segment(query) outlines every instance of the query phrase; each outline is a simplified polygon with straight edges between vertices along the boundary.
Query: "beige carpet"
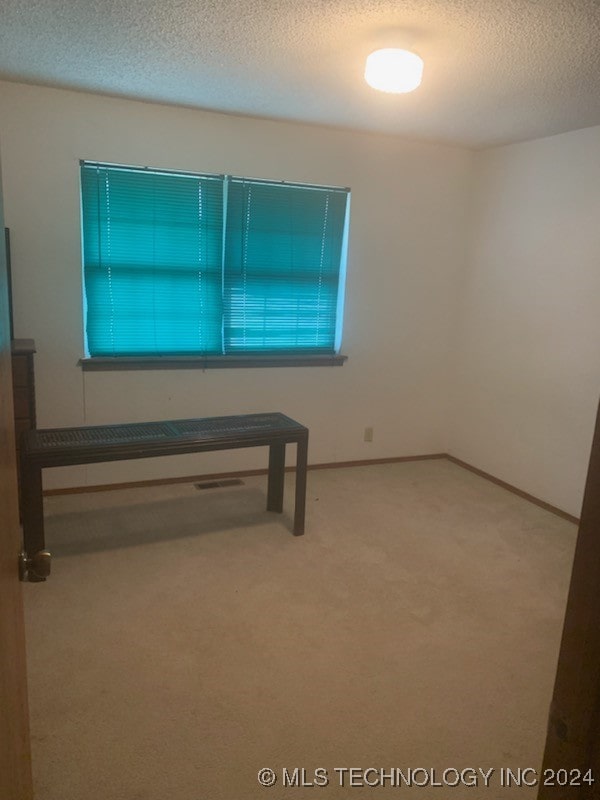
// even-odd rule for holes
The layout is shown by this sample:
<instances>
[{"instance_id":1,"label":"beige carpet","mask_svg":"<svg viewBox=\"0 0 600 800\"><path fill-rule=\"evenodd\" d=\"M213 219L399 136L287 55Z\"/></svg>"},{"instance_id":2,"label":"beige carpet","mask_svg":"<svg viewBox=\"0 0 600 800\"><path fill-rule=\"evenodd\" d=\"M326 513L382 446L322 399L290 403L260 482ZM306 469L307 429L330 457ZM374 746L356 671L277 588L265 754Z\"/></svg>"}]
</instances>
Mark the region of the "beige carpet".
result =
<instances>
[{"instance_id":1,"label":"beige carpet","mask_svg":"<svg viewBox=\"0 0 600 800\"><path fill-rule=\"evenodd\" d=\"M293 476L286 477L286 513L281 516L264 511L266 479L247 478L242 487L198 491L191 485L83 494L46 499L47 543L54 554L52 578L46 583L25 585L36 800L243 800L244 798L382 798L409 795L420 799L535 797L535 789L500 786L502 768L539 768L576 534L575 526L444 460L309 472L306 536L295 539L290 532ZM329 780L328 786L283 787L284 769L305 768L305 784L319 767ZM452 788L454 774L445 769L493 769L487 789L480 773L477 786ZM262 788L256 779L260 768L272 768L277 776L276 787ZM393 786L413 774L416 784L427 780L443 784L421 788Z\"/></svg>"}]
</instances>

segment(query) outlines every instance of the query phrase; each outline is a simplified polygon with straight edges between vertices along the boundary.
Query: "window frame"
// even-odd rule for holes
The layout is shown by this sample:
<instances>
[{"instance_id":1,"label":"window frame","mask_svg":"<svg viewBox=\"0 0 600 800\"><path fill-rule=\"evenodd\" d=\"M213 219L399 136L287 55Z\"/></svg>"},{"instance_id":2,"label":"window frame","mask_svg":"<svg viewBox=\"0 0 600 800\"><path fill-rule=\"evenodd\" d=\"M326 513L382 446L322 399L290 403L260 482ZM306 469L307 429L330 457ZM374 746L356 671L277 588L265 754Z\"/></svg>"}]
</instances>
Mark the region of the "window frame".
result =
<instances>
[{"instance_id":1,"label":"window frame","mask_svg":"<svg viewBox=\"0 0 600 800\"><path fill-rule=\"evenodd\" d=\"M116 355L85 355L78 362L82 369L90 371L180 369L197 368L195 369L265 367L342 366L348 357L341 353L341 336L344 308L350 208L350 189L346 187L330 186L234 176L230 175L202 173L118 164L80 159L80 190L82 235L83 315L84 344L87 352L87 299L85 279L86 264L83 249L83 188L81 175L85 166L152 172L175 176L182 175L223 180L225 188L229 181L234 181L304 189L315 189L323 191L344 192L346 204L340 238L340 253L336 276L338 284L335 318L335 324L332 329L334 342L333 350L325 352L320 348L259 350L246 352L239 350L228 353L216 354L190 353L178 354L172 353ZM223 216L228 213L226 187L224 194Z\"/></svg>"}]
</instances>

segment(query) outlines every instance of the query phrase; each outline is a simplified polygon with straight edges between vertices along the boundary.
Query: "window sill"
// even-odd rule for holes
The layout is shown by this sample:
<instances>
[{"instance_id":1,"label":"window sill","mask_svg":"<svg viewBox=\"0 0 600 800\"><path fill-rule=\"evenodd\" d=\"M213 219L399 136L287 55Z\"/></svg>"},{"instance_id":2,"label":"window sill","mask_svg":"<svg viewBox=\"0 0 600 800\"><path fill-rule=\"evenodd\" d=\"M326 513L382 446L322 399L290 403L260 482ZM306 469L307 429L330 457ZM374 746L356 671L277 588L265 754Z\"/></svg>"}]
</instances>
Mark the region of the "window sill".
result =
<instances>
[{"instance_id":1,"label":"window sill","mask_svg":"<svg viewBox=\"0 0 600 800\"><path fill-rule=\"evenodd\" d=\"M347 359L345 355L332 354L298 355L270 355L206 356L163 356L141 357L93 357L80 359L79 364L84 371L151 370L174 369L202 369L240 368L342 366Z\"/></svg>"}]
</instances>

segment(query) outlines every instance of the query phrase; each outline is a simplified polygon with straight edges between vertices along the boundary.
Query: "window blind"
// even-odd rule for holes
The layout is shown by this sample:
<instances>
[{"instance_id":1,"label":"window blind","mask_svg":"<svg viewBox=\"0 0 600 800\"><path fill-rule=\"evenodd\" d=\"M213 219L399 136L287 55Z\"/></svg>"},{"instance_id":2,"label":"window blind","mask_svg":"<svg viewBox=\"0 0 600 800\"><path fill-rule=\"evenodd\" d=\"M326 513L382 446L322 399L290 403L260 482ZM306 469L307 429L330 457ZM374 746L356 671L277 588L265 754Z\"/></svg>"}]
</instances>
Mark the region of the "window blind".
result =
<instances>
[{"instance_id":1,"label":"window blind","mask_svg":"<svg viewBox=\"0 0 600 800\"><path fill-rule=\"evenodd\" d=\"M233 178L228 185L227 224L224 277L225 312L224 317L224 336L227 351L293 351L334 352L336 319L347 192L343 190L262 182Z\"/></svg>"},{"instance_id":2,"label":"window blind","mask_svg":"<svg viewBox=\"0 0 600 800\"><path fill-rule=\"evenodd\" d=\"M83 250L87 348L90 356L137 356L285 352L333 353L339 332L348 190L216 176L200 175L81 162Z\"/></svg>"},{"instance_id":3,"label":"window blind","mask_svg":"<svg viewBox=\"0 0 600 800\"><path fill-rule=\"evenodd\" d=\"M87 345L91 356L221 353L222 237L222 180L212 178L83 164L82 169L82 202L85 288L87 307Z\"/></svg>"}]
</instances>

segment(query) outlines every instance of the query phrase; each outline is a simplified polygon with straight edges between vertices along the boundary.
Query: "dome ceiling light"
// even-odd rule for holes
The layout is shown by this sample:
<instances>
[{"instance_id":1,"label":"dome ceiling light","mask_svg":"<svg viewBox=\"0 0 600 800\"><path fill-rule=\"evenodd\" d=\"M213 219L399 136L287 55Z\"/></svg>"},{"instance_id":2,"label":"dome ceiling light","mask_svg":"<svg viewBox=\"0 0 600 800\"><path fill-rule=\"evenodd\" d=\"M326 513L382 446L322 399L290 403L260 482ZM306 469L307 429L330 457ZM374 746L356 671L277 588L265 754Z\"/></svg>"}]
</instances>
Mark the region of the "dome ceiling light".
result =
<instances>
[{"instance_id":1,"label":"dome ceiling light","mask_svg":"<svg viewBox=\"0 0 600 800\"><path fill-rule=\"evenodd\" d=\"M421 84L423 69L423 60L415 53L407 50L395 48L384 48L376 50L369 55L366 61L365 72L365 80L372 88L389 93L406 93L414 90Z\"/></svg>"}]
</instances>

